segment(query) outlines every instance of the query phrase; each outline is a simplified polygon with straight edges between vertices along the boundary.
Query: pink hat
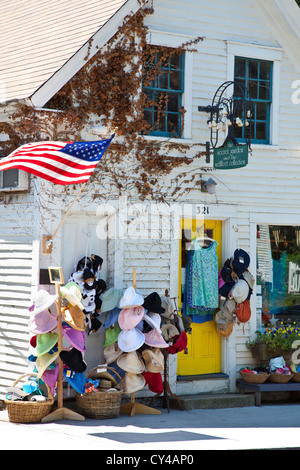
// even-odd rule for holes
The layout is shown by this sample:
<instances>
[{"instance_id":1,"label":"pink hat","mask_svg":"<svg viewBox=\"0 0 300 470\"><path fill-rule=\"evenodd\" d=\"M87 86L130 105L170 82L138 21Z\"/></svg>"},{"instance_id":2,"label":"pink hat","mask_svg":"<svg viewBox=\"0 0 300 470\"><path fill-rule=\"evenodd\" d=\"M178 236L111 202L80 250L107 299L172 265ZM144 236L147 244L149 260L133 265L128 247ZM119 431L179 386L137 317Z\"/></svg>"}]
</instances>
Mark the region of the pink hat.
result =
<instances>
[{"instance_id":1,"label":"pink hat","mask_svg":"<svg viewBox=\"0 0 300 470\"><path fill-rule=\"evenodd\" d=\"M48 310L44 310L44 311L37 313L29 323L29 328L30 332L40 334L46 333L56 328L58 322L58 318L56 314L51 314Z\"/></svg>"},{"instance_id":2,"label":"pink hat","mask_svg":"<svg viewBox=\"0 0 300 470\"><path fill-rule=\"evenodd\" d=\"M163 337L158 331L158 330L154 328L149 332L144 334L145 336L145 344L149 345L149 346L161 348L165 348L169 347L169 344L166 343Z\"/></svg>"},{"instance_id":3,"label":"pink hat","mask_svg":"<svg viewBox=\"0 0 300 470\"><path fill-rule=\"evenodd\" d=\"M50 370L50 369L45 370L43 373L41 378L50 388L52 395L55 395L57 378L58 378L59 366L59 364L57 363L55 368Z\"/></svg>"},{"instance_id":4,"label":"pink hat","mask_svg":"<svg viewBox=\"0 0 300 470\"><path fill-rule=\"evenodd\" d=\"M85 344L86 335L85 331L80 331L75 329L68 325L64 324L62 327L65 338L78 350L83 352L86 349Z\"/></svg>"},{"instance_id":5,"label":"pink hat","mask_svg":"<svg viewBox=\"0 0 300 470\"><path fill-rule=\"evenodd\" d=\"M144 308L140 306L136 306L138 307L128 308L124 309L119 313L118 322L119 325L122 330L129 330L136 327L137 324L143 319L144 315Z\"/></svg>"}]
</instances>

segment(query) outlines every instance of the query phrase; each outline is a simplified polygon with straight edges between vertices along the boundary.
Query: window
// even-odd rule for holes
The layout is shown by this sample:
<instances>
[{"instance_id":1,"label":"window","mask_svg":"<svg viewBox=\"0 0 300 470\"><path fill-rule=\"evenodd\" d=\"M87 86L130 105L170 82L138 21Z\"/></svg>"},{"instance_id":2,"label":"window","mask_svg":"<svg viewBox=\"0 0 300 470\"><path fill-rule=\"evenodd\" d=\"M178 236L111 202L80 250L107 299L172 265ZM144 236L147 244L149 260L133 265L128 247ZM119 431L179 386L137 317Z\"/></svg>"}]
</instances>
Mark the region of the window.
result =
<instances>
[{"instance_id":1,"label":"window","mask_svg":"<svg viewBox=\"0 0 300 470\"><path fill-rule=\"evenodd\" d=\"M17 188L19 184L19 170L17 169L9 169L11 170L6 170L2 172L1 173L1 178L0 176L1 182L1 188L4 189L13 188Z\"/></svg>"},{"instance_id":2,"label":"window","mask_svg":"<svg viewBox=\"0 0 300 470\"><path fill-rule=\"evenodd\" d=\"M270 142L270 124L271 114L272 92L272 74L273 64L271 61L240 57L235 57L234 81L239 83L243 86L247 87L250 93L252 104L252 109L251 138L254 143L267 144ZM245 127L239 127L235 125L235 134L237 138L245 138ZM237 100L239 100L241 93L237 86L234 92Z\"/></svg>"},{"instance_id":3,"label":"window","mask_svg":"<svg viewBox=\"0 0 300 470\"><path fill-rule=\"evenodd\" d=\"M169 48L162 48L157 52L157 46L155 52L150 52L147 60L143 67L143 91L145 95L144 119L149 125L148 134L152 135L172 137L181 137L182 118L181 114L182 98L184 87L184 55L180 54L176 51Z\"/></svg>"},{"instance_id":4,"label":"window","mask_svg":"<svg viewBox=\"0 0 300 470\"><path fill-rule=\"evenodd\" d=\"M262 316L263 323L269 318L274 323L279 320L288 322L300 320L300 226L288 226L265 225L257 225L257 307Z\"/></svg>"}]
</instances>

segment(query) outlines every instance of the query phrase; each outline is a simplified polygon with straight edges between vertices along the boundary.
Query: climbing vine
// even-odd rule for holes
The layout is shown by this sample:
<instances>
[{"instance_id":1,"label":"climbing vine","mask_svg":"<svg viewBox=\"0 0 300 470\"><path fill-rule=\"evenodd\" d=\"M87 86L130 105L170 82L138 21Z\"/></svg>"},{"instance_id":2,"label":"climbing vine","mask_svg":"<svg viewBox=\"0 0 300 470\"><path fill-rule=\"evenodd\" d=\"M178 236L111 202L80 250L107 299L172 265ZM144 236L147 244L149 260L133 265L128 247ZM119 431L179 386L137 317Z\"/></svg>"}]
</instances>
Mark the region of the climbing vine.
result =
<instances>
[{"instance_id":1,"label":"climbing vine","mask_svg":"<svg viewBox=\"0 0 300 470\"><path fill-rule=\"evenodd\" d=\"M147 28L144 23L145 16L153 13L152 9L140 9L136 14L126 19L113 38L90 59L87 53L86 63L78 73L45 105L44 110L38 110L21 103L10 117L10 122L2 124L1 130L10 136L6 144L5 153L11 151L26 142L44 140L88 140L84 137L91 131L95 140L115 134L114 140L102 158L90 181L106 181L117 194L132 194L136 191L141 199L150 198L160 201L176 197L189 188L199 184L199 178L195 178L195 170L187 171L188 165L199 158L198 175L202 171L200 162L205 150L198 151L202 144L190 145L172 140L172 133L168 139L156 139L147 137L153 129L144 117L144 108L154 104L157 108L157 119L164 115L166 103L164 96L156 103L151 102L142 89L154 79L171 54L180 54L190 49L202 39L201 37L175 48L160 47L147 44ZM144 67L158 50L160 58L153 67ZM185 111L182 106L180 112L183 132ZM89 48L93 45L90 41Z\"/></svg>"}]
</instances>

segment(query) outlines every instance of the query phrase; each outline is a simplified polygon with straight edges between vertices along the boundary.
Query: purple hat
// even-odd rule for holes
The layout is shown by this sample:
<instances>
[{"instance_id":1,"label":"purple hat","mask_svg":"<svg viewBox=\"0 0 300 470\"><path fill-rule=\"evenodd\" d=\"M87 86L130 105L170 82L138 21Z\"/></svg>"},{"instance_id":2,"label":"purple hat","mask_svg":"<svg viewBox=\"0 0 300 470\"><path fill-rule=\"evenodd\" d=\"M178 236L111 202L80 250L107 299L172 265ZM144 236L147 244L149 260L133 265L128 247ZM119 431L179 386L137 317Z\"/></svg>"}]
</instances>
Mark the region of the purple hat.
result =
<instances>
[{"instance_id":1,"label":"purple hat","mask_svg":"<svg viewBox=\"0 0 300 470\"><path fill-rule=\"evenodd\" d=\"M81 331L77 330L66 324L65 323L62 327L64 336L77 350L81 351L85 351L86 348L85 345L86 334L85 331Z\"/></svg>"},{"instance_id":2,"label":"purple hat","mask_svg":"<svg viewBox=\"0 0 300 470\"><path fill-rule=\"evenodd\" d=\"M149 346L161 348L165 348L169 347L169 344L165 342L164 338L163 337L158 331L158 330L154 328L149 332L144 334L145 336L145 344L149 345Z\"/></svg>"},{"instance_id":3,"label":"purple hat","mask_svg":"<svg viewBox=\"0 0 300 470\"><path fill-rule=\"evenodd\" d=\"M44 310L44 311L37 313L29 323L29 328L30 332L38 334L41 334L46 333L56 328L58 322L58 318L56 314L51 314L48 310Z\"/></svg>"},{"instance_id":4,"label":"purple hat","mask_svg":"<svg viewBox=\"0 0 300 470\"><path fill-rule=\"evenodd\" d=\"M57 386L57 381L59 369L59 364L57 363L54 369L48 369L43 373L41 378L50 388L52 395L55 395L56 390Z\"/></svg>"}]
</instances>

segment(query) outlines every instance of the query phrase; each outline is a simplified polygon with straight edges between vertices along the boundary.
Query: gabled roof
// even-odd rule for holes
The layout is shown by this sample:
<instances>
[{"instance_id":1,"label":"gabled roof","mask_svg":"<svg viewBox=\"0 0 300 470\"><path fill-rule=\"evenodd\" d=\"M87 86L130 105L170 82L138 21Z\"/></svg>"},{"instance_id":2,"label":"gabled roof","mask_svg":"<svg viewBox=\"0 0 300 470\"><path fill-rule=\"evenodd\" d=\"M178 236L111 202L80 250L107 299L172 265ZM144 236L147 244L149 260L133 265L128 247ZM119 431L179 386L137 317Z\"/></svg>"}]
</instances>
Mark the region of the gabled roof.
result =
<instances>
[{"instance_id":1,"label":"gabled roof","mask_svg":"<svg viewBox=\"0 0 300 470\"><path fill-rule=\"evenodd\" d=\"M124 21L124 17L132 12L136 12L141 6L141 2L132 0L0 0L1 11L0 20L0 103L12 100L20 100L30 98L34 106L43 106L57 91L65 83L81 68L88 50L91 56L96 52L95 45L100 47L110 39ZM89 49L89 42L91 38L95 40L91 49ZM64 83L59 79L62 72L64 76Z\"/></svg>"}]
</instances>

